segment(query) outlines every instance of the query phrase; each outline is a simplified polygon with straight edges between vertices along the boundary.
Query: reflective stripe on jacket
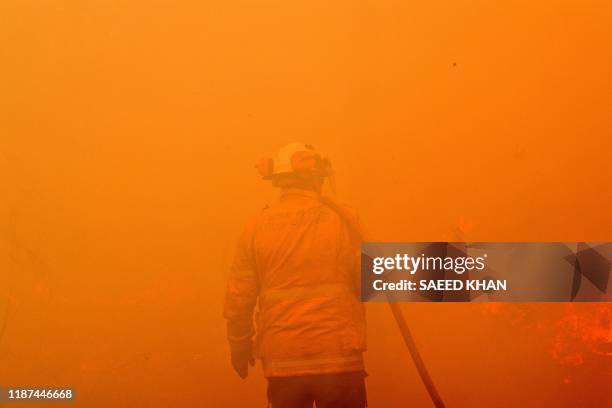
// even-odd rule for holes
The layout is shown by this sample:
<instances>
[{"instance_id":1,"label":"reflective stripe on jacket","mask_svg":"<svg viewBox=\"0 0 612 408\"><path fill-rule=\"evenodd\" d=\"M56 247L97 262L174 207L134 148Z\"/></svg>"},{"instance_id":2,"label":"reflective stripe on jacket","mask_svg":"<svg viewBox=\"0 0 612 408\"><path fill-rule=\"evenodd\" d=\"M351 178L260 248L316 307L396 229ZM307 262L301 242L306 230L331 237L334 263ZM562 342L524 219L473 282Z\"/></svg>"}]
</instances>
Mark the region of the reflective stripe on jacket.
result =
<instances>
[{"instance_id":1,"label":"reflective stripe on jacket","mask_svg":"<svg viewBox=\"0 0 612 408\"><path fill-rule=\"evenodd\" d=\"M320 201L317 193L291 189L283 191L279 202L264 210L249 223L239 242L228 283L225 305L225 316L228 320L230 345L237 347L250 340L253 330L251 325L254 307L257 303L255 353L262 359L265 377L330 373L363 370L362 353L365 349L365 322L363 305L359 300L359 242L345 222L335 211ZM231 327L240 327L241 333L231 333Z\"/></svg>"}]
</instances>

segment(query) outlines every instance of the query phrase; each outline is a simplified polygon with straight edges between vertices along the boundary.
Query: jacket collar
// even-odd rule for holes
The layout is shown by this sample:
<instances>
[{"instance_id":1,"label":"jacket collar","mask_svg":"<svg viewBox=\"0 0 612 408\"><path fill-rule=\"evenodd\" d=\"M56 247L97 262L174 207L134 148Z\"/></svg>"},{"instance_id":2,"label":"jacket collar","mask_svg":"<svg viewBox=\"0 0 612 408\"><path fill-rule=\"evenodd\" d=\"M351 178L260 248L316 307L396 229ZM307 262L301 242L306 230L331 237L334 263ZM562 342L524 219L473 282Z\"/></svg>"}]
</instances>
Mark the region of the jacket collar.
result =
<instances>
[{"instance_id":1,"label":"jacket collar","mask_svg":"<svg viewBox=\"0 0 612 408\"><path fill-rule=\"evenodd\" d=\"M315 199L319 199L321 195L320 193L308 190L299 189L295 188L286 188L281 190L281 194L280 196L281 200L285 199L289 197L298 196L307 197Z\"/></svg>"}]
</instances>

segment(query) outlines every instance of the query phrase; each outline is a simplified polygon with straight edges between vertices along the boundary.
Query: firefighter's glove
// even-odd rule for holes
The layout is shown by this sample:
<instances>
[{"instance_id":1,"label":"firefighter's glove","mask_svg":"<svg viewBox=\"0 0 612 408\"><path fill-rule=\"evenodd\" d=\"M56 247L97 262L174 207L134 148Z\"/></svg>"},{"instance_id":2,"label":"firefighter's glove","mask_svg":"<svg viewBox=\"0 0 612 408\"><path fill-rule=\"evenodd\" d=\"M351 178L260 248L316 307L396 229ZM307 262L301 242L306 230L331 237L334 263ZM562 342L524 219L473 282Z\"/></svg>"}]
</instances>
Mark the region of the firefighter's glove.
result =
<instances>
[{"instance_id":1,"label":"firefighter's glove","mask_svg":"<svg viewBox=\"0 0 612 408\"><path fill-rule=\"evenodd\" d=\"M247 345L242 345L238 347L232 347L231 354L231 362L234 369L239 376L244 380L248 375L248 365L254 366L255 362L254 358L252 354L252 350L251 343Z\"/></svg>"}]
</instances>

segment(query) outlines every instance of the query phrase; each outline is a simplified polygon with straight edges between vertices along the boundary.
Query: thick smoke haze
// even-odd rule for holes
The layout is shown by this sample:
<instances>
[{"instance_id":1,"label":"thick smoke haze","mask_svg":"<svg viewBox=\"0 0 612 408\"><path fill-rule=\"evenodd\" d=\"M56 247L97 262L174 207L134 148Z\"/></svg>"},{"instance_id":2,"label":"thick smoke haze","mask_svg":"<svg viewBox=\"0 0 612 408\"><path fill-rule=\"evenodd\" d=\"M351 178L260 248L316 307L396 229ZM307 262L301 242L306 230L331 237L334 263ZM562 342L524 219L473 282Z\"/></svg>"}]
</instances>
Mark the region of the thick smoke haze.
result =
<instances>
[{"instance_id":1,"label":"thick smoke haze","mask_svg":"<svg viewBox=\"0 0 612 408\"><path fill-rule=\"evenodd\" d=\"M337 198L356 208L371 236L380 241L611 241L612 224L611 141L612 3L605 1L372 1L368 2L192 1L4 0L0 6L0 379L2 386L74 386L79 407L192 406L228 407L265 406L265 381L258 366L244 382L231 369L222 312L225 283L235 243L246 219L276 197L273 187L260 179L252 165L290 141L309 142L333 160ZM447 406L476 407L605 406L611 404L610 306L603 304L402 304L418 344ZM366 354L368 397L374 407L429 406L428 398L386 305L368 304L369 350Z\"/></svg>"}]
</instances>

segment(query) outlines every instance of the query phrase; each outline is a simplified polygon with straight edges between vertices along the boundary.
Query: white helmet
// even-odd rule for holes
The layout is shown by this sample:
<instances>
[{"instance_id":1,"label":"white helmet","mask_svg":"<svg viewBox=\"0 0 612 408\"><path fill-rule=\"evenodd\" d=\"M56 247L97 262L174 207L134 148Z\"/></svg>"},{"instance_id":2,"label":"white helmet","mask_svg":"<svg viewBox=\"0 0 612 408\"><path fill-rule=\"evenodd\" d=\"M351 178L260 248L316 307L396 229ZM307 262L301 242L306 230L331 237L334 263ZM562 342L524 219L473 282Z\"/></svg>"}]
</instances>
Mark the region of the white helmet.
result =
<instances>
[{"instance_id":1,"label":"white helmet","mask_svg":"<svg viewBox=\"0 0 612 408\"><path fill-rule=\"evenodd\" d=\"M266 158L260 160L255 166L264 179L270 179L277 175L286 174L297 172L315 172L323 176L331 175L331 166L329 160L323 157L316 151L312 145L296 142L287 145L280 149L274 159Z\"/></svg>"}]
</instances>

